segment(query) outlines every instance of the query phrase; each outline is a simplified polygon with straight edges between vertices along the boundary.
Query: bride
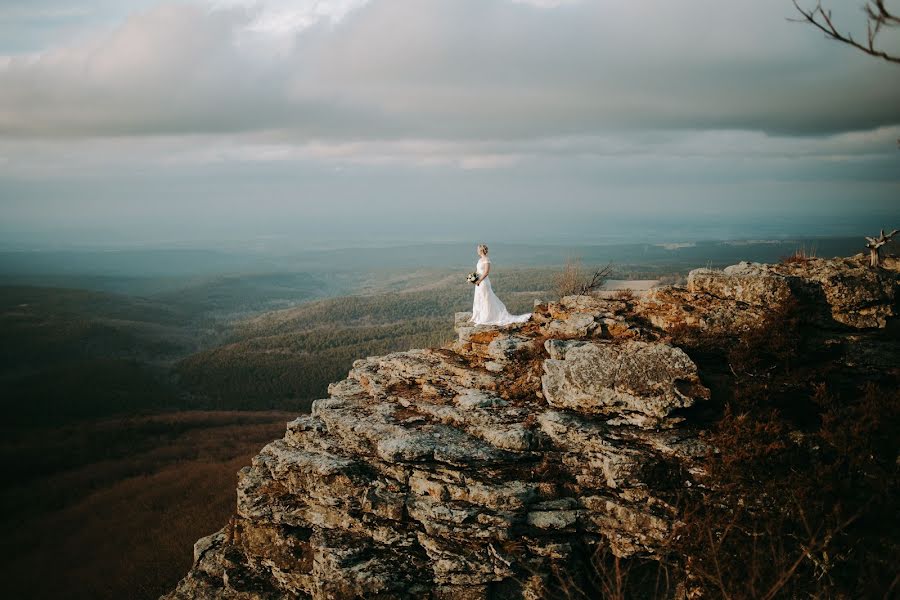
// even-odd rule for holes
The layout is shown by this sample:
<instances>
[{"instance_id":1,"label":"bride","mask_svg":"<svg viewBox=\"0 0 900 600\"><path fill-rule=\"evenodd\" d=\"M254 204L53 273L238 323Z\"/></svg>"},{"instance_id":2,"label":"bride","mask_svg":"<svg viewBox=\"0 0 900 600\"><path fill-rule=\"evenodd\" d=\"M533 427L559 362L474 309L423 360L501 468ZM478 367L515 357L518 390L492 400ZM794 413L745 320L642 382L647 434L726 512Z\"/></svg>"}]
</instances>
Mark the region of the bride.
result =
<instances>
[{"instance_id":1,"label":"bride","mask_svg":"<svg viewBox=\"0 0 900 600\"><path fill-rule=\"evenodd\" d=\"M519 315L511 315L504 304L494 293L488 278L491 263L488 257L488 248L485 244L481 244L476 248L480 257L476 265L476 271L478 278L475 282L475 286L472 315L470 321L477 325L505 325L525 322L531 317L531 313Z\"/></svg>"}]
</instances>

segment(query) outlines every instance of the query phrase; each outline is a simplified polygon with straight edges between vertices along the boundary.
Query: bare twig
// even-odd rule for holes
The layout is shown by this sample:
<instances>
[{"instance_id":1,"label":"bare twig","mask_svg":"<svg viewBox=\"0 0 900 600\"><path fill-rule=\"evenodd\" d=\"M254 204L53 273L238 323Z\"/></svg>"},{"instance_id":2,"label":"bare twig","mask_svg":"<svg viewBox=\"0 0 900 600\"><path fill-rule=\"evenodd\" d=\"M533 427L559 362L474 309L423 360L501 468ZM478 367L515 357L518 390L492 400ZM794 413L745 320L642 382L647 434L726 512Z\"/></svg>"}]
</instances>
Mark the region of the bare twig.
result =
<instances>
[{"instance_id":1,"label":"bare twig","mask_svg":"<svg viewBox=\"0 0 900 600\"><path fill-rule=\"evenodd\" d=\"M608 263L607 265L599 269L595 270L589 282L582 284L581 289L581 295L586 295L602 286L612 271L612 263Z\"/></svg>"},{"instance_id":2,"label":"bare twig","mask_svg":"<svg viewBox=\"0 0 900 600\"><path fill-rule=\"evenodd\" d=\"M819 552L825 550L833 537L838 533L845 529L859 518L862 513L858 512L828 531L823 537L822 541L817 541L818 530L814 533L808 545L801 545L801 550L797 558L791 566L782 574L769 591L763 598L765 600L770 600L775 597L778 593L787 583L794 574L804 559L808 558L812 551Z\"/></svg>"},{"instance_id":3,"label":"bare twig","mask_svg":"<svg viewBox=\"0 0 900 600\"><path fill-rule=\"evenodd\" d=\"M718 557L719 557L719 545L715 544L711 529L707 528L707 533L709 540L710 546L713 550L712 555L716 572L715 582L718 586L722 594L722 596L725 600L729 600L730 597L725 586L722 572Z\"/></svg>"},{"instance_id":4,"label":"bare twig","mask_svg":"<svg viewBox=\"0 0 900 600\"><path fill-rule=\"evenodd\" d=\"M797 0L792 0L796 9L803 18L789 19L790 21L808 23L820 30L829 38L851 46L865 53L889 62L900 64L900 55L892 54L879 48L876 44L878 35L886 28L900 26L900 15L893 14L885 5L885 0L870 0L863 6L867 17L867 38L865 42L856 41L851 33L842 33L834 23L831 10L822 7L821 0L817 0L815 7L810 9L803 9Z\"/></svg>"},{"instance_id":5,"label":"bare twig","mask_svg":"<svg viewBox=\"0 0 900 600\"><path fill-rule=\"evenodd\" d=\"M589 280L586 280L581 269L580 260L574 258L568 260L564 268L554 279L555 286L557 294L561 297L572 295L588 295L600 288L612 272L613 268L611 263L594 271Z\"/></svg>"}]
</instances>

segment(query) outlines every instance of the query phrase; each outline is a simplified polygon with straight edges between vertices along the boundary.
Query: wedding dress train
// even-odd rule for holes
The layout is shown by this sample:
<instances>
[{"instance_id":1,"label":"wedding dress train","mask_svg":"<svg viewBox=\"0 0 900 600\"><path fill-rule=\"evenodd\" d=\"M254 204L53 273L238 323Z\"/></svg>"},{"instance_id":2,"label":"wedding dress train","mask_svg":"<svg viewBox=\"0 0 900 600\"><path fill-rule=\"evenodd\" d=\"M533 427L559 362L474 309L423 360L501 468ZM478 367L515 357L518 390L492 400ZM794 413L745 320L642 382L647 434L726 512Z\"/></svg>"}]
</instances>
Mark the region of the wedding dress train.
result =
<instances>
[{"instance_id":1,"label":"wedding dress train","mask_svg":"<svg viewBox=\"0 0 900 600\"><path fill-rule=\"evenodd\" d=\"M520 315L511 315L504 304L495 294L492 289L490 280L488 275L479 285L475 286L472 315L470 321L478 325L505 325L524 322L530 318L532 313L528 313ZM476 265L476 271L480 278L486 270L486 265L490 263L489 259L482 257Z\"/></svg>"}]
</instances>

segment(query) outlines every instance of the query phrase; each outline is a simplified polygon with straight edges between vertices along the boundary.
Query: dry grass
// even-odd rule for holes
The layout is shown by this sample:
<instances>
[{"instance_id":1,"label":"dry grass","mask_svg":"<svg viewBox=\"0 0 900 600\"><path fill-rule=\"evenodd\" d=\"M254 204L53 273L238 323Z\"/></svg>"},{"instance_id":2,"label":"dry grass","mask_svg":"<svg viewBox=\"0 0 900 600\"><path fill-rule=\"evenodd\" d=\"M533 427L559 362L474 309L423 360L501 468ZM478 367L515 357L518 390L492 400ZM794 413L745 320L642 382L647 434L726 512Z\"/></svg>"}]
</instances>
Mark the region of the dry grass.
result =
<instances>
[{"instance_id":1,"label":"dry grass","mask_svg":"<svg viewBox=\"0 0 900 600\"><path fill-rule=\"evenodd\" d=\"M899 524L897 515L896 432L900 422L900 393L870 386L840 401L840 408L825 409L818 430L804 432L799 444L791 424L776 410L761 410L759 414L727 412L710 440L724 451L707 460L718 489L715 493L704 492L684 500L684 526L673 552L690 558L689 569L707 598L743 599L812 597L817 598L888 598L897 591L896 566L900 557L900 548L893 534Z\"/></svg>"},{"instance_id":2,"label":"dry grass","mask_svg":"<svg viewBox=\"0 0 900 600\"><path fill-rule=\"evenodd\" d=\"M781 258L781 264L805 264L811 259L816 258L816 249L814 245L808 249L804 244L798 248L790 255Z\"/></svg>"},{"instance_id":3,"label":"dry grass","mask_svg":"<svg viewBox=\"0 0 900 600\"><path fill-rule=\"evenodd\" d=\"M771 322L735 340L701 339L701 345L720 351L720 365L708 357L700 363L708 372L720 367L729 381L719 394L725 408L707 440L717 451L706 457L706 470L712 475L704 488L696 488L675 501L682 509L684 526L672 551L675 556L690 557L687 566L698 588L709 598L748 599L795 598L887 598L897 591L896 565L900 563L900 545L890 532L899 528L897 499L900 489L896 461L899 448L896 431L900 430L900 398L896 373L882 373L877 385L846 366L838 353L830 356L800 323L798 307L789 305L773 312Z\"/></svg>"},{"instance_id":4,"label":"dry grass","mask_svg":"<svg viewBox=\"0 0 900 600\"><path fill-rule=\"evenodd\" d=\"M613 295L613 299L628 302L632 301L636 298L634 290L630 288L623 288L616 291Z\"/></svg>"}]
</instances>

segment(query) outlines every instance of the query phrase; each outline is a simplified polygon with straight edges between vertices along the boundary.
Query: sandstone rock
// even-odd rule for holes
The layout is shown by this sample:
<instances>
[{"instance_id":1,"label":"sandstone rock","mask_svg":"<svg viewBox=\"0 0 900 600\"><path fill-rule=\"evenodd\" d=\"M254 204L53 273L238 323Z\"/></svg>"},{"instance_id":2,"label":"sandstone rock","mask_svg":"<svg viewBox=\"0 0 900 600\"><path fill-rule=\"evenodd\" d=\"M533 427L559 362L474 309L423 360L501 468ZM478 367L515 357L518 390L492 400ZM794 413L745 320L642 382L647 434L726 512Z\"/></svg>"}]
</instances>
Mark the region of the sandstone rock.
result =
<instances>
[{"instance_id":1,"label":"sandstone rock","mask_svg":"<svg viewBox=\"0 0 900 600\"><path fill-rule=\"evenodd\" d=\"M670 330L683 326L729 335L765 325L775 309L796 303L799 316L808 323L818 326L846 326L859 329L886 327L889 320L896 316L900 275L893 269L870 269L865 256L859 255L851 258L816 259L773 265L742 263L728 267L722 271L699 269L690 272L686 289L668 286L652 290L636 305L636 311L660 329Z\"/></svg>"},{"instance_id":2,"label":"sandstone rock","mask_svg":"<svg viewBox=\"0 0 900 600\"><path fill-rule=\"evenodd\" d=\"M594 488L606 487L616 489L642 485L645 481L644 473L660 464L657 455L647 447L641 435L636 432L623 435L615 433L614 429L603 423L598 423L567 412L548 411L537 417L542 430L556 446L571 455L571 461L564 457L563 461L581 484Z\"/></svg>"},{"instance_id":3,"label":"sandstone rock","mask_svg":"<svg viewBox=\"0 0 900 600\"><path fill-rule=\"evenodd\" d=\"M640 552L653 552L655 548L663 547L667 537L671 531L672 525L671 515L666 515L664 511L646 503L642 505L627 503L612 498L600 496L586 496L581 498L581 503L585 510L581 513L586 529L595 528L606 537L617 556L630 556Z\"/></svg>"},{"instance_id":4,"label":"sandstone rock","mask_svg":"<svg viewBox=\"0 0 900 600\"><path fill-rule=\"evenodd\" d=\"M668 331L681 327L692 328L728 336L739 334L764 325L772 310L786 305L794 298L789 279L779 274L767 270L766 266L756 263L739 263L721 271L709 269L694 269L688 275L687 288L664 286L651 290L636 304L635 311L655 326Z\"/></svg>"},{"instance_id":5,"label":"sandstone rock","mask_svg":"<svg viewBox=\"0 0 900 600\"><path fill-rule=\"evenodd\" d=\"M615 303L611 301L597 296L587 295L570 295L560 299L559 304L561 308L572 312L591 313L595 314L606 311L615 310Z\"/></svg>"},{"instance_id":6,"label":"sandstone rock","mask_svg":"<svg viewBox=\"0 0 900 600\"><path fill-rule=\"evenodd\" d=\"M528 337L514 335L507 337L497 337L488 344L488 355L496 361L501 362L508 362L533 347L532 342Z\"/></svg>"},{"instance_id":7,"label":"sandstone rock","mask_svg":"<svg viewBox=\"0 0 900 600\"><path fill-rule=\"evenodd\" d=\"M495 345L489 352L488 347L496 338L508 338L516 332L529 327L529 322L517 323L503 326L487 325L475 325L469 321L472 313L466 312L455 313L454 328L458 335L458 341L454 346L455 351L471 353L473 349L485 356L501 357L505 358L504 348Z\"/></svg>"},{"instance_id":8,"label":"sandstone rock","mask_svg":"<svg viewBox=\"0 0 900 600\"><path fill-rule=\"evenodd\" d=\"M578 512L573 510L555 510L553 511L533 511L527 514L527 520L528 524L539 529L546 530L560 530L572 527L576 524L578 517Z\"/></svg>"},{"instance_id":9,"label":"sandstone rock","mask_svg":"<svg viewBox=\"0 0 900 600\"><path fill-rule=\"evenodd\" d=\"M790 280L796 296L809 307L818 307L820 311L810 310L811 316L817 316L823 312L835 322L858 329L875 328L885 328L888 320L897 315L898 287L900 283L900 274L890 269L873 269L867 266L867 259L863 254L855 257L830 259L813 258L805 262L766 266L767 269L784 276Z\"/></svg>"},{"instance_id":10,"label":"sandstone rock","mask_svg":"<svg viewBox=\"0 0 900 600\"><path fill-rule=\"evenodd\" d=\"M551 358L544 362L543 394L551 406L569 409L588 414L602 414L617 418L618 422L647 427L659 427L673 410L690 406L697 400L708 398L709 392L700 382L696 366L682 350L665 344L630 341L619 343L592 343L580 341L547 340L547 349Z\"/></svg>"},{"instance_id":11,"label":"sandstone rock","mask_svg":"<svg viewBox=\"0 0 900 600\"><path fill-rule=\"evenodd\" d=\"M648 291L635 306L636 313L646 319L654 326L667 331L672 331L682 327L726 335L737 335L764 325L769 312L765 307L744 304L729 300L722 300L704 293L692 292L685 289L671 286L665 286Z\"/></svg>"},{"instance_id":12,"label":"sandstone rock","mask_svg":"<svg viewBox=\"0 0 900 600\"><path fill-rule=\"evenodd\" d=\"M784 276L768 270L761 264L743 262L720 271L708 269L695 269L688 274L687 289L695 293L705 293L720 299L740 302L755 306L774 307L783 304L793 296L788 280Z\"/></svg>"}]
</instances>

